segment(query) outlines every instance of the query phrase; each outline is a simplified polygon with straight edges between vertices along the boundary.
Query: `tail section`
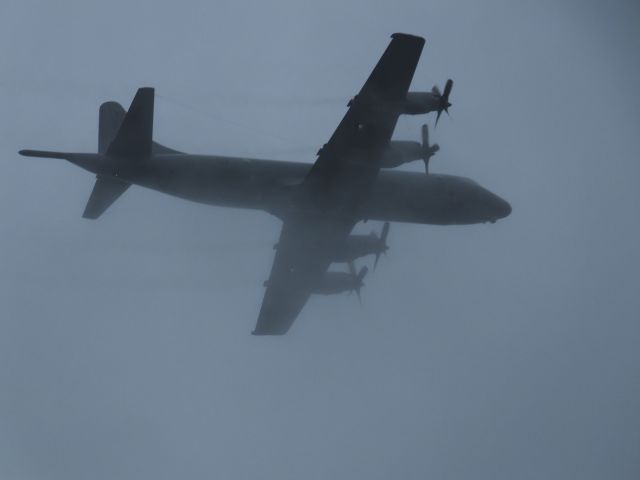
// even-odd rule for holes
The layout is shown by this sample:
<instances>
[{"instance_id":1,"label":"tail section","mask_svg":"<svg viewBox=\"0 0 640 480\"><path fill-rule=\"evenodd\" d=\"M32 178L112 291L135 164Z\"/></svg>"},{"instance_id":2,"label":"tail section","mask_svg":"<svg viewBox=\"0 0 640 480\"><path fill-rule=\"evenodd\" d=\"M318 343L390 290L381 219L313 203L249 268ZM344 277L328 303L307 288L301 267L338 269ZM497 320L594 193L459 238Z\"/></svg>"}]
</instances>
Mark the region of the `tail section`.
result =
<instances>
[{"instance_id":1,"label":"tail section","mask_svg":"<svg viewBox=\"0 0 640 480\"><path fill-rule=\"evenodd\" d=\"M99 112L99 129L98 152L105 155L111 144L115 139L127 113L119 103L112 101L101 104ZM151 146L151 150L152 154L180 154L181 152L162 145L152 141Z\"/></svg>"},{"instance_id":2,"label":"tail section","mask_svg":"<svg viewBox=\"0 0 640 480\"><path fill-rule=\"evenodd\" d=\"M154 88L139 88L133 100L129 109L122 120L118 130L113 140L107 148L105 152L108 156L127 157L133 157L137 158L149 156L152 152L153 111L154 111ZM107 110L116 109L110 106Z\"/></svg>"},{"instance_id":3,"label":"tail section","mask_svg":"<svg viewBox=\"0 0 640 480\"><path fill-rule=\"evenodd\" d=\"M47 151L41 150L23 149L18 152L21 156L44 158L52 158L69 160L73 154L67 152Z\"/></svg>"},{"instance_id":4,"label":"tail section","mask_svg":"<svg viewBox=\"0 0 640 480\"><path fill-rule=\"evenodd\" d=\"M92 219L97 219L129 188L130 184L113 177L107 177L97 176L91 195L88 201L83 214L83 218Z\"/></svg>"},{"instance_id":5,"label":"tail section","mask_svg":"<svg viewBox=\"0 0 640 480\"><path fill-rule=\"evenodd\" d=\"M139 88L127 112L118 102L106 102L100 106L99 117L98 152L106 156L133 159L148 157L152 152L153 113L154 107L154 88ZM93 189L84 211L83 218L97 219L129 188L130 184L115 177L97 175Z\"/></svg>"},{"instance_id":6,"label":"tail section","mask_svg":"<svg viewBox=\"0 0 640 480\"><path fill-rule=\"evenodd\" d=\"M99 131L98 148L100 153L110 157L118 157L130 160L137 160L148 157L152 154L169 154L178 152L153 142L152 137L153 130L154 88L139 88L127 112L118 102L106 102L101 105L99 115ZM83 214L84 218L95 219L102 215L128 188L130 184L114 177L98 175L93 189Z\"/></svg>"},{"instance_id":7,"label":"tail section","mask_svg":"<svg viewBox=\"0 0 640 480\"><path fill-rule=\"evenodd\" d=\"M104 155L115 138L126 114L126 112L120 104L112 101L103 103L100 107L99 112L98 152Z\"/></svg>"},{"instance_id":8,"label":"tail section","mask_svg":"<svg viewBox=\"0 0 640 480\"><path fill-rule=\"evenodd\" d=\"M26 156L64 159L97 174L95 184L83 214L84 218L97 219L129 188L130 184L119 178L117 173L122 162L136 162L155 155L179 154L179 152L152 141L154 105L154 88L139 88L127 112L118 102L107 102L102 104L99 111L98 154L73 153L38 150L20 150L20 154Z\"/></svg>"}]
</instances>

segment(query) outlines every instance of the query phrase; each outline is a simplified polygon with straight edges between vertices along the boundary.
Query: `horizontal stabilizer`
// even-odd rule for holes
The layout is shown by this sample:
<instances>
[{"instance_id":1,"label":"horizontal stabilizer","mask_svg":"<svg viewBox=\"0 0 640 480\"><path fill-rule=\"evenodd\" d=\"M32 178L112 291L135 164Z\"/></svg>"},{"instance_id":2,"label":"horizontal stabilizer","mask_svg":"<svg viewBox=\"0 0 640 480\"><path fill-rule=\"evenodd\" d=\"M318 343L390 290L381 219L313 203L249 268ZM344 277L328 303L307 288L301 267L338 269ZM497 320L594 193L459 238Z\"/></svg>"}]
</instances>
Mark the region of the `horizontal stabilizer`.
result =
<instances>
[{"instance_id":1,"label":"horizontal stabilizer","mask_svg":"<svg viewBox=\"0 0 640 480\"><path fill-rule=\"evenodd\" d=\"M23 149L18 152L20 155L29 157L50 158L65 159L69 159L72 155L72 154L64 152L33 150Z\"/></svg>"},{"instance_id":2,"label":"horizontal stabilizer","mask_svg":"<svg viewBox=\"0 0 640 480\"><path fill-rule=\"evenodd\" d=\"M154 99L154 88L139 88L129 108L126 113L112 142L106 150L107 155L111 156L132 157L144 157L149 156L152 152L152 142ZM116 109L114 105L113 109L115 114Z\"/></svg>"},{"instance_id":3,"label":"horizontal stabilizer","mask_svg":"<svg viewBox=\"0 0 640 480\"><path fill-rule=\"evenodd\" d=\"M95 219L101 216L106 210L110 206L127 190L130 184L114 178L97 176L95 184L83 214L83 218Z\"/></svg>"}]
</instances>

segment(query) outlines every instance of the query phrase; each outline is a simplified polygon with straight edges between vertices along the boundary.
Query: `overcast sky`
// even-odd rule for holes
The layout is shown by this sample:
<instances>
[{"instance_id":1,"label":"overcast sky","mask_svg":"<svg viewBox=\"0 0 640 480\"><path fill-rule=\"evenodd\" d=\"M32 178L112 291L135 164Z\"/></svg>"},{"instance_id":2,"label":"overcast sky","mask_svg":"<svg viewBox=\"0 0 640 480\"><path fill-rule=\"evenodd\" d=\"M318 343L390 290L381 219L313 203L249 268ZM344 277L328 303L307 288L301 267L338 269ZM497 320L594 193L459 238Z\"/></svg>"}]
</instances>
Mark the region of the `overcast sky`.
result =
<instances>
[{"instance_id":1,"label":"overcast sky","mask_svg":"<svg viewBox=\"0 0 640 480\"><path fill-rule=\"evenodd\" d=\"M0 7L0 474L1 480L162 479L193 478L288 480L405 479L640 479L640 234L639 217L640 5L635 1L423 1L108 1L2 0ZM312 162L344 114L346 101L358 91L395 31L425 36L427 41L412 87L424 91L453 77L451 118L444 117L432 135L442 148L431 164L431 171L469 176L512 203L513 215L495 224L452 227L393 224L389 238L391 249L366 281L362 308L352 295L312 298L286 337L251 337L280 228L279 220L264 213L207 207L133 187L97 222L80 218L94 181L90 174L60 160L19 158L19 148L96 151L98 106L113 99L127 107L138 86L156 87L155 140L182 151ZM435 117L402 117L395 138L418 139L420 124ZM381 226L371 222L356 229L365 233Z\"/></svg>"}]
</instances>

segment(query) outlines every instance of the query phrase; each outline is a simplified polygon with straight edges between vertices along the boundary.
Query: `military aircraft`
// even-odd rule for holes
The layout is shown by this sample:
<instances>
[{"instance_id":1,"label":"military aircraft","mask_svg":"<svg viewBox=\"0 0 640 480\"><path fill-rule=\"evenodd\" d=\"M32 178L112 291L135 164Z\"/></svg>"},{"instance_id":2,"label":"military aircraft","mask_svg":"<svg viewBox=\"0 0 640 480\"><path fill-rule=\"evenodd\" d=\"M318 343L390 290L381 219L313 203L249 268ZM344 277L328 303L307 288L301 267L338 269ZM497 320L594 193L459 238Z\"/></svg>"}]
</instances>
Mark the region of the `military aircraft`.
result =
<instances>
[{"instance_id":1,"label":"military aircraft","mask_svg":"<svg viewBox=\"0 0 640 480\"><path fill-rule=\"evenodd\" d=\"M283 224L261 307L253 335L281 335L288 331L311 295L360 291L367 271L365 267L357 273L352 265L355 259L370 254L378 256L387 250L388 223L380 236L351 235L351 231L359 221L373 220L445 225L493 222L510 214L512 208L506 201L467 178L448 175L379 170L423 158L426 167L437 146L429 146L427 129L423 129L424 143L391 141L399 114L414 112L416 101L427 98L408 91L425 42L422 37L396 33L330 139L319 152L314 164L218 156L188 155L153 142L154 89L139 88L127 112L116 102L106 102L100 107L98 153L73 153L32 150L19 151L26 156L64 159L95 174L96 181L83 214L85 218L96 219L133 184L149 188L188 200L212 205L263 210L281 219ZM438 103L424 104L440 113L448 108L449 83ZM351 272L329 272L332 262L348 262Z\"/></svg>"}]
</instances>

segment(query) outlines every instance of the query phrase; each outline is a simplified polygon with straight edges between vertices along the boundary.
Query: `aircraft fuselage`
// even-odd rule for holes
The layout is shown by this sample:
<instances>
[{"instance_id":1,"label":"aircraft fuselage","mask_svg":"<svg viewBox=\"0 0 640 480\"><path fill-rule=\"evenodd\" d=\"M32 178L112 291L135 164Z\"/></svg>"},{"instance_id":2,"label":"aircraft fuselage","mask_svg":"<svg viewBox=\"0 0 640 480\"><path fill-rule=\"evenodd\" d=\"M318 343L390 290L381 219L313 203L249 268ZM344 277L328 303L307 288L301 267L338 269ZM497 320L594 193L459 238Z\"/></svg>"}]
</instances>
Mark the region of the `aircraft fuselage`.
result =
<instances>
[{"instance_id":1,"label":"aircraft fuselage","mask_svg":"<svg viewBox=\"0 0 640 480\"><path fill-rule=\"evenodd\" d=\"M291 197L297 186L301 184L311 168L311 164L304 163L229 157L179 154L159 155L136 161L124 160L120 162L111 158L93 154L75 154L69 161L97 174L116 177L124 181L195 202L218 206L264 210L280 217L291 203ZM361 219L443 225L484 223L507 216L511 210L507 202L471 180L458 176L395 171L381 171L360 208Z\"/></svg>"}]
</instances>

